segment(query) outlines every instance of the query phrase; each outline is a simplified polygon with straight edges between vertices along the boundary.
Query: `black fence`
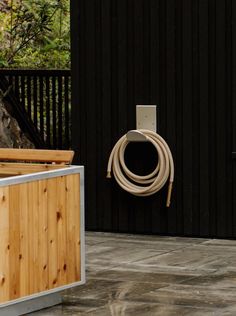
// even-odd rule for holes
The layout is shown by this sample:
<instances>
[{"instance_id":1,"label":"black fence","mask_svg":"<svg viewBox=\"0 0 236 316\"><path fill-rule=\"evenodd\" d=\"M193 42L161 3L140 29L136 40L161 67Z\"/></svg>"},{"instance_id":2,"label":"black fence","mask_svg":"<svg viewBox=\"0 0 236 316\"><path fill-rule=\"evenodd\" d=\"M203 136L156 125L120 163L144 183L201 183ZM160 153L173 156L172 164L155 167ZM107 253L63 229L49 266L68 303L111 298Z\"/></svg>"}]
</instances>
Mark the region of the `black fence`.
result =
<instances>
[{"instance_id":1,"label":"black fence","mask_svg":"<svg viewBox=\"0 0 236 316\"><path fill-rule=\"evenodd\" d=\"M71 79L70 70L40 70L18 69L0 69L0 80L1 76L7 79L10 88L8 93L13 93L16 99L24 110L39 132L47 148L64 149L71 147Z\"/></svg>"},{"instance_id":2,"label":"black fence","mask_svg":"<svg viewBox=\"0 0 236 316\"><path fill-rule=\"evenodd\" d=\"M236 1L228 0L81 0L72 2L72 47L73 121L73 148L78 151L78 162L86 166L86 229L95 230L194 236L228 237L236 238L236 162L232 157L232 151L236 151ZM171 208L167 209L165 205L166 188L153 196L144 198L135 197L121 190L114 180L106 180L106 165L111 150L118 139L129 130L135 128L135 104L156 104L159 108L159 132L166 140L170 146L174 157L176 174ZM127 158L133 171L134 164L138 164L140 170L155 159L150 147L134 146L127 152Z\"/></svg>"}]
</instances>

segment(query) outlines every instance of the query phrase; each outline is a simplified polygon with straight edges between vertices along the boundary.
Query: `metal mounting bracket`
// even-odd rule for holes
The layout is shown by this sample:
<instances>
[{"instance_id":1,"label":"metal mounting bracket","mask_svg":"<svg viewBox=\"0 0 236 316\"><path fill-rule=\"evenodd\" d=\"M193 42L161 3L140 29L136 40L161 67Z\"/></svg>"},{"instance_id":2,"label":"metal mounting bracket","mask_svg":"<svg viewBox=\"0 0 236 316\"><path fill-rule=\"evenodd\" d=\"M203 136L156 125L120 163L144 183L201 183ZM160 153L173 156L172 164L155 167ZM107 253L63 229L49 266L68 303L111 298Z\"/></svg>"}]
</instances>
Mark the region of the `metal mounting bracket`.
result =
<instances>
[{"instance_id":1,"label":"metal mounting bracket","mask_svg":"<svg viewBox=\"0 0 236 316\"><path fill-rule=\"evenodd\" d=\"M126 136L128 141L137 142L142 142L147 141L147 139L145 135L140 131L138 130L143 129L149 130L155 132L157 131L157 106L155 105L136 105L136 130L132 130L127 133Z\"/></svg>"}]
</instances>

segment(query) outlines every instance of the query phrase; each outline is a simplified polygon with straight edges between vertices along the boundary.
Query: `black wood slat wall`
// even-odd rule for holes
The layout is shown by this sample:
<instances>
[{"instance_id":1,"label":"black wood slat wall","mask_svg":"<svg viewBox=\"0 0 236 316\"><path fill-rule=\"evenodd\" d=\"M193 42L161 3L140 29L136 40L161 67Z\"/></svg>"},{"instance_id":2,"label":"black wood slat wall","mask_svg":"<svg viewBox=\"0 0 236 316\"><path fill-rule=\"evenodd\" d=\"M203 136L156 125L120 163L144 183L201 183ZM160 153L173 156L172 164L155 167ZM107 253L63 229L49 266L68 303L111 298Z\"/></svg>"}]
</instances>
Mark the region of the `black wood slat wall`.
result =
<instances>
[{"instance_id":1,"label":"black wood slat wall","mask_svg":"<svg viewBox=\"0 0 236 316\"><path fill-rule=\"evenodd\" d=\"M232 0L80 0L71 2L72 66L72 130L73 146L76 151L76 162L86 166L86 228L90 230L175 235L236 238L236 161L232 159L232 151L236 151L236 1ZM115 181L106 179L106 166L110 152L118 139L129 130L135 128L135 104L158 104L158 131L166 140L170 146L174 157L176 173L172 203L168 210L165 206L166 188L151 197L141 198L130 195L119 188ZM155 152L150 144L129 144L126 153L127 163L133 171L140 170L145 173L151 170L157 159Z\"/></svg>"}]
</instances>

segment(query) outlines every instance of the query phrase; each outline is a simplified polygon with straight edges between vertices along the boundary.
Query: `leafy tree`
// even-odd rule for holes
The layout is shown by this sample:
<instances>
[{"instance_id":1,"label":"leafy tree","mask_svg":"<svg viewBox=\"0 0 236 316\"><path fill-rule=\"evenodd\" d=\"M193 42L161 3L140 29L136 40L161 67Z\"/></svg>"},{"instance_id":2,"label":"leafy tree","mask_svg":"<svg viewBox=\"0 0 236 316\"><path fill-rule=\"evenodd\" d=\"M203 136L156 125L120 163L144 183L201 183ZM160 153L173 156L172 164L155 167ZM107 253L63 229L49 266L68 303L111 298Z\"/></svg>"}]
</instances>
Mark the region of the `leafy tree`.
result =
<instances>
[{"instance_id":1,"label":"leafy tree","mask_svg":"<svg viewBox=\"0 0 236 316\"><path fill-rule=\"evenodd\" d=\"M70 51L69 0L0 0L0 18L3 23L0 29L0 67L19 67L42 68L70 68Z\"/></svg>"}]
</instances>

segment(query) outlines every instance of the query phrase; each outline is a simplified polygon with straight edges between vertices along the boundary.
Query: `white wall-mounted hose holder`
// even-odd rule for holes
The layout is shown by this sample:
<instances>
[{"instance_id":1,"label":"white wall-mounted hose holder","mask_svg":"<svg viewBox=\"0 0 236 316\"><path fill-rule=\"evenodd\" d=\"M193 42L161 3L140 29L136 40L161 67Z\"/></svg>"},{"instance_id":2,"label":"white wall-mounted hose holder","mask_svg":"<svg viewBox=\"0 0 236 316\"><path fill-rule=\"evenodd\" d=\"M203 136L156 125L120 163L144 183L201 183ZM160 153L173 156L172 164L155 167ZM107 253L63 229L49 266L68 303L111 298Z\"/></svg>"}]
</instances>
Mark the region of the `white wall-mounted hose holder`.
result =
<instances>
[{"instance_id":1,"label":"white wall-mounted hose holder","mask_svg":"<svg viewBox=\"0 0 236 316\"><path fill-rule=\"evenodd\" d=\"M157 106L155 105L136 105L136 129L145 129L150 130L154 132L157 132Z\"/></svg>"},{"instance_id":2,"label":"white wall-mounted hose holder","mask_svg":"<svg viewBox=\"0 0 236 316\"><path fill-rule=\"evenodd\" d=\"M143 142L147 141L147 139L145 135L142 132L138 131L142 129L147 130L149 130L156 133L157 131L157 106L155 105L136 105L136 130L132 130L128 132L126 136L127 136L128 141L137 142Z\"/></svg>"},{"instance_id":3,"label":"white wall-mounted hose holder","mask_svg":"<svg viewBox=\"0 0 236 316\"><path fill-rule=\"evenodd\" d=\"M112 173L120 187L126 191L136 196L143 196L141 197L149 196L159 191L169 179L168 191L167 193L166 206L169 207L170 205L172 189L172 185L174 180L174 164L172 155L169 146L161 136L157 132L157 112L156 105L136 105L136 130L131 130L129 131L119 139L113 148L110 155L107 168L107 178L111 178ZM145 142L147 141L152 143L156 150L158 155L158 162L154 171L147 175L143 176L137 175L128 169L125 163L125 150L129 142Z\"/></svg>"}]
</instances>

